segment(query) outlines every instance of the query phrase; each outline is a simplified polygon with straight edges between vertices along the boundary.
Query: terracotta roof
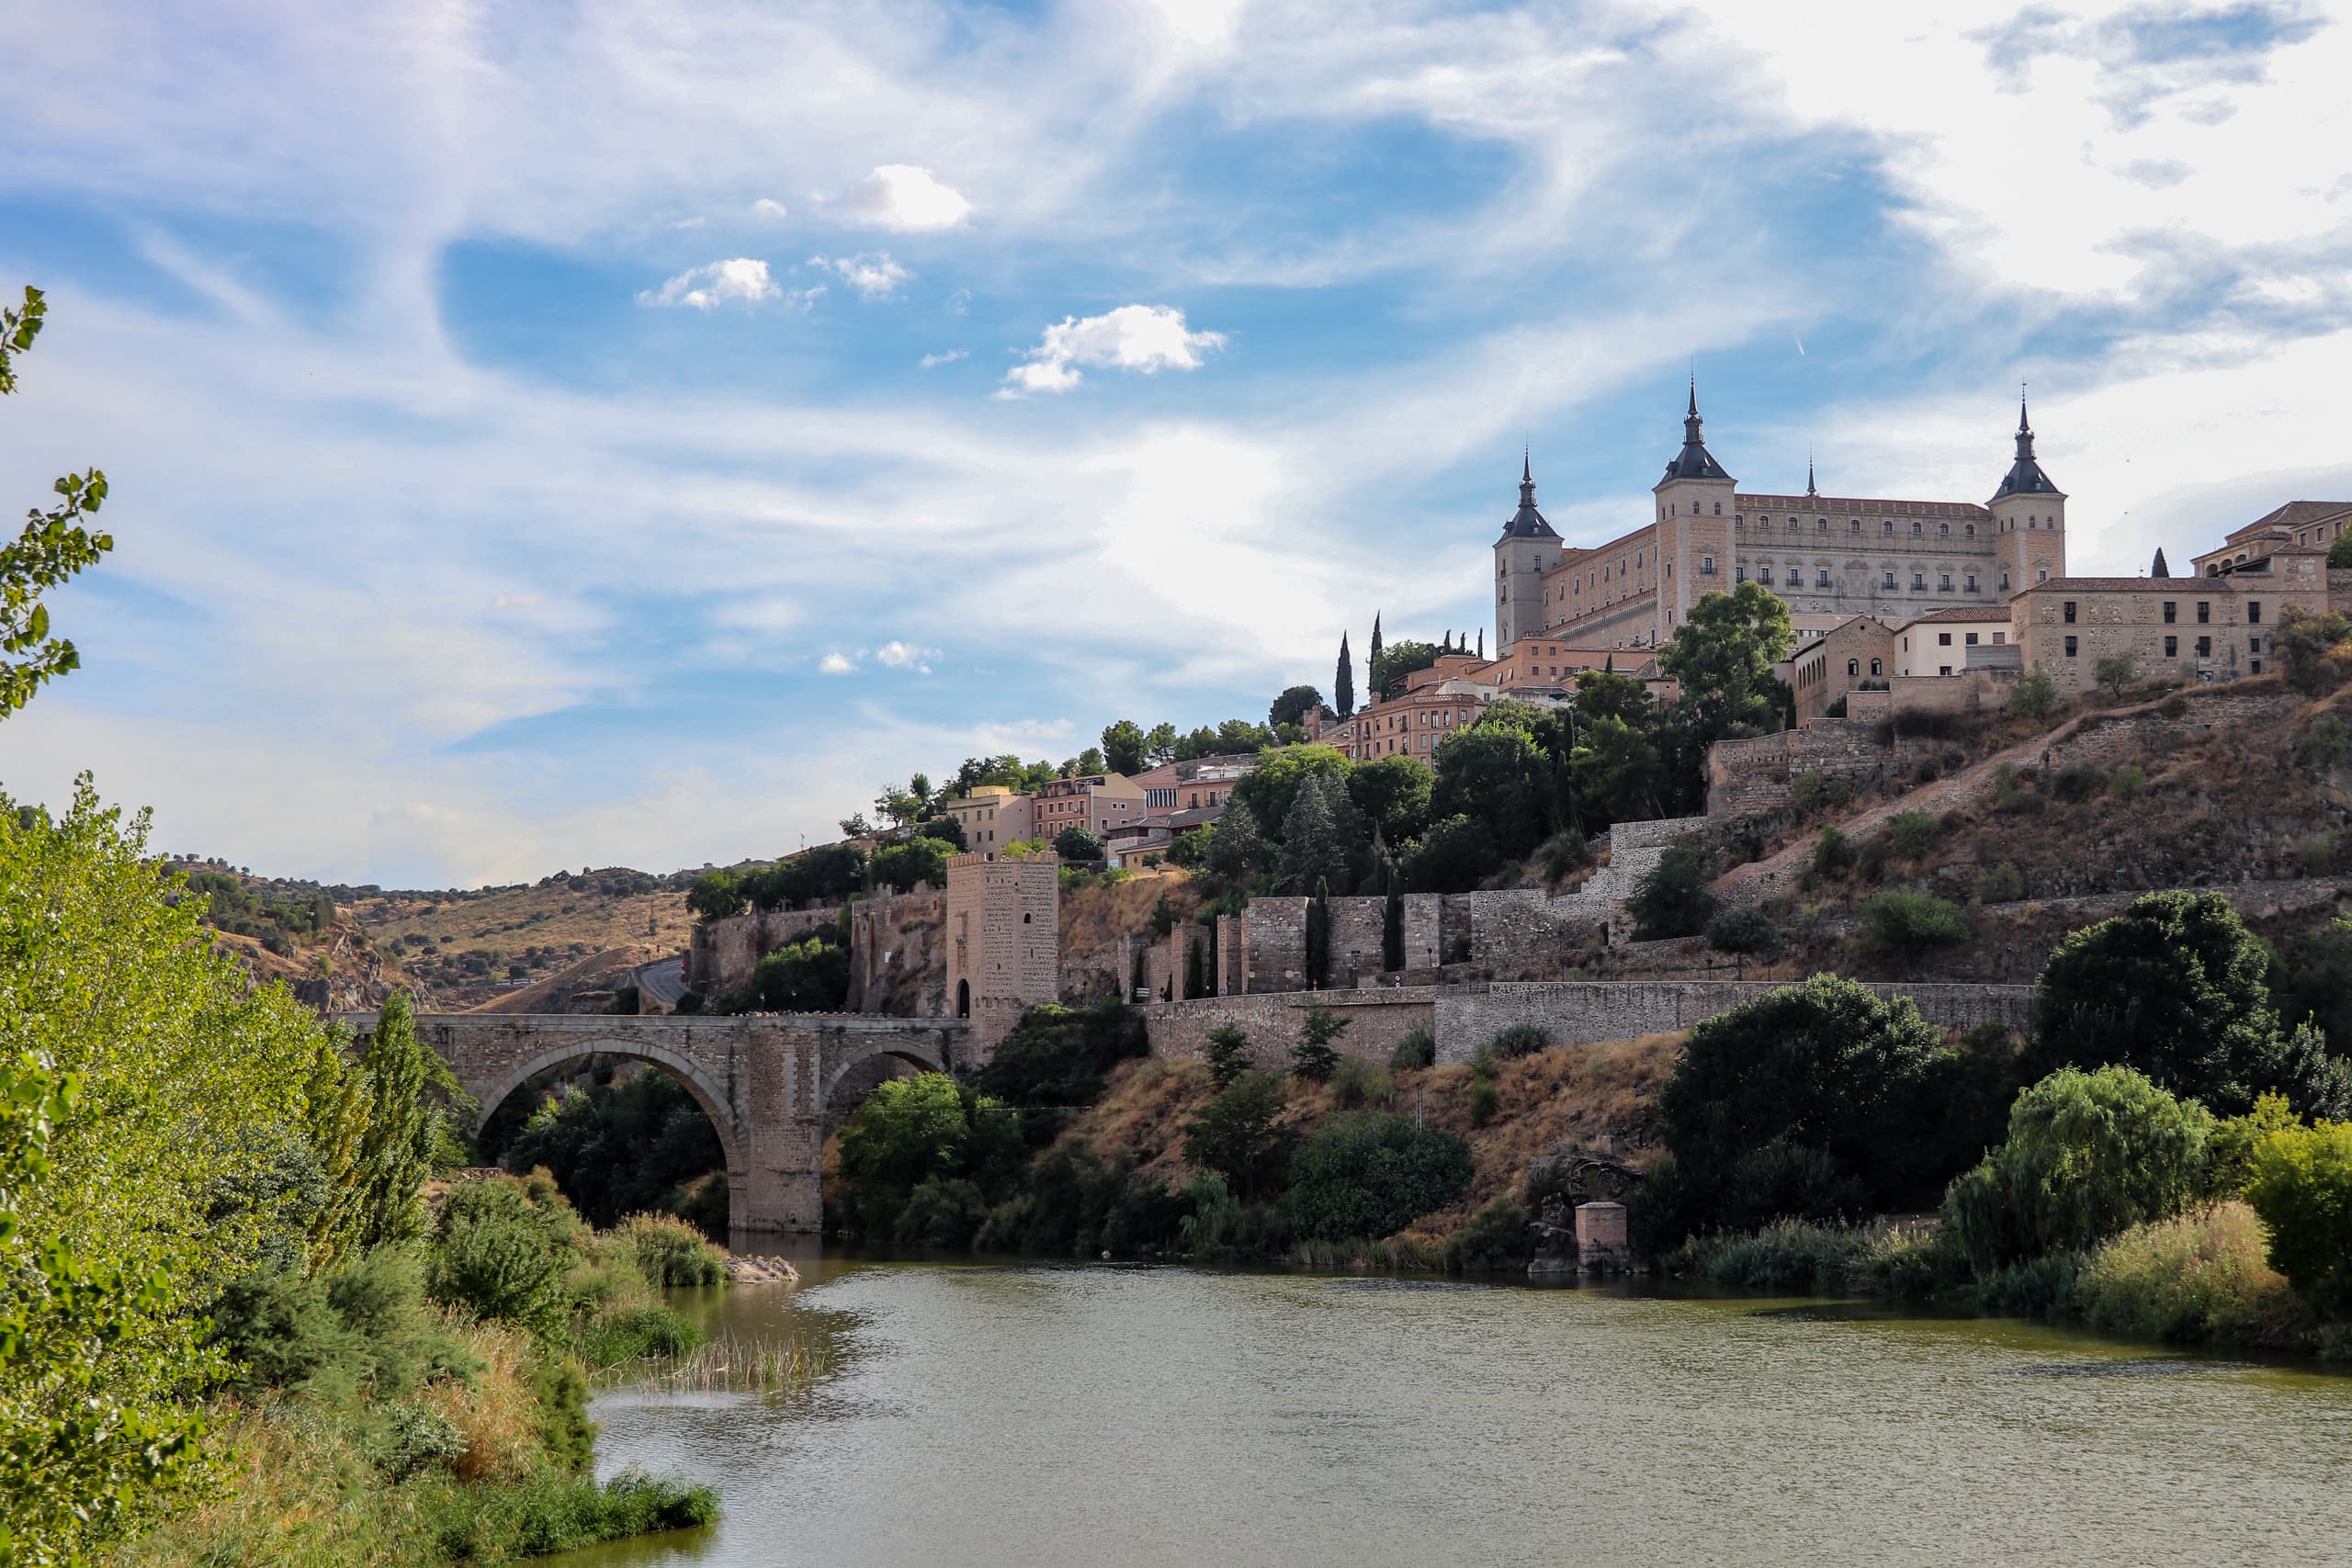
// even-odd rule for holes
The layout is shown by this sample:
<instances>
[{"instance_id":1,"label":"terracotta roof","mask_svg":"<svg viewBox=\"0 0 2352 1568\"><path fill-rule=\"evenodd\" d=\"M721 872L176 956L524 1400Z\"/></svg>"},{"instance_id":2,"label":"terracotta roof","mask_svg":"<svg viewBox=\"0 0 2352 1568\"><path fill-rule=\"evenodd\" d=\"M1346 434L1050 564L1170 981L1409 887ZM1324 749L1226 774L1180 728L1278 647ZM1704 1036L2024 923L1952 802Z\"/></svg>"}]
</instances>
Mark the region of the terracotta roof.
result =
<instances>
[{"instance_id":1,"label":"terracotta roof","mask_svg":"<svg viewBox=\"0 0 2352 1568\"><path fill-rule=\"evenodd\" d=\"M1917 615L1905 625L1913 625L1928 622L1973 622L2007 620L2008 616L2006 608L2000 605L1986 604L1973 606L1955 606L1933 611Z\"/></svg>"},{"instance_id":2,"label":"terracotta roof","mask_svg":"<svg viewBox=\"0 0 2352 1568\"><path fill-rule=\"evenodd\" d=\"M2290 533L2295 529L2334 520L2352 511L2352 502L2297 501L2283 504L2256 521L2231 533L2226 536L2229 544L2235 545L2268 530Z\"/></svg>"},{"instance_id":3,"label":"terracotta roof","mask_svg":"<svg viewBox=\"0 0 2352 1568\"><path fill-rule=\"evenodd\" d=\"M2166 592L2186 596L2232 583L2232 579L2198 576L2182 576L2164 579L2133 577L2060 578L2027 586L2020 593L2044 593L2064 591L2135 591Z\"/></svg>"}]
</instances>

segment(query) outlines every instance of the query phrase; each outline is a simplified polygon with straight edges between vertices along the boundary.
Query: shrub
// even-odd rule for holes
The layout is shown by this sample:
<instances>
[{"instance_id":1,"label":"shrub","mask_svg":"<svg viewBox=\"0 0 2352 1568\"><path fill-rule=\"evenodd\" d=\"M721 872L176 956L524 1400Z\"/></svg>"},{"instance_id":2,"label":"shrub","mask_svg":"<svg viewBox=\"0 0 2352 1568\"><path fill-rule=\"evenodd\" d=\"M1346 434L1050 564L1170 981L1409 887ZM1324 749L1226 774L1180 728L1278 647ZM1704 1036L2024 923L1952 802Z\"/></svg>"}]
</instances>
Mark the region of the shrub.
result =
<instances>
[{"instance_id":1,"label":"shrub","mask_svg":"<svg viewBox=\"0 0 2352 1568\"><path fill-rule=\"evenodd\" d=\"M1835 826L1825 826L1816 843L1811 864L1815 874L1825 878L1843 876L1855 863L1855 852L1847 836Z\"/></svg>"},{"instance_id":2,"label":"shrub","mask_svg":"<svg viewBox=\"0 0 2352 1568\"><path fill-rule=\"evenodd\" d=\"M458 1186L442 1201L427 1258L424 1287L434 1298L486 1320L508 1321L541 1336L554 1333L569 1314L570 1303L562 1280L569 1259L558 1237L559 1220L528 1200L522 1182L503 1178Z\"/></svg>"},{"instance_id":3,"label":"shrub","mask_svg":"<svg viewBox=\"0 0 2352 1568\"><path fill-rule=\"evenodd\" d=\"M1463 1272L1523 1271L1534 1250L1527 1208L1514 1196L1508 1193L1496 1197L1474 1212L1466 1222L1445 1242L1443 1259L1447 1269Z\"/></svg>"},{"instance_id":4,"label":"shrub","mask_svg":"<svg viewBox=\"0 0 2352 1568\"><path fill-rule=\"evenodd\" d=\"M2104 792L2108 784L2107 773L2097 763L2086 761L2069 765L2055 773L2051 782L2052 794L2059 800L2072 804L2086 801Z\"/></svg>"},{"instance_id":5,"label":"shrub","mask_svg":"<svg viewBox=\"0 0 2352 1568\"><path fill-rule=\"evenodd\" d=\"M1856 906L1867 940L1883 952L1900 957L1914 958L1935 947L1956 944L1968 939L1969 931L1965 917L1957 906L1939 897L1908 888L1884 888Z\"/></svg>"},{"instance_id":6,"label":"shrub","mask_svg":"<svg viewBox=\"0 0 2352 1568\"><path fill-rule=\"evenodd\" d=\"M1368 1104L1385 1108L1395 1097L1394 1084L1385 1069L1374 1068L1358 1058L1341 1058L1330 1080L1333 1103L1342 1110L1361 1109Z\"/></svg>"},{"instance_id":7,"label":"shrub","mask_svg":"<svg viewBox=\"0 0 2352 1568\"><path fill-rule=\"evenodd\" d=\"M1799 813L1808 815L1820 809L1842 807L1850 797L1850 787L1845 779L1826 777L1818 771L1807 771L1797 775L1792 784L1792 804Z\"/></svg>"},{"instance_id":8,"label":"shrub","mask_svg":"<svg viewBox=\"0 0 2352 1568\"><path fill-rule=\"evenodd\" d=\"M1479 1053L1482 1057L1496 1062L1516 1059L1548 1049L1550 1043L1544 1030L1532 1024L1514 1024L1499 1030L1484 1043Z\"/></svg>"},{"instance_id":9,"label":"shrub","mask_svg":"<svg viewBox=\"0 0 2352 1568\"><path fill-rule=\"evenodd\" d=\"M1771 919L1761 910L1748 906L1726 909L1709 922L1704 935L1711 949L1737 954L1768 953L1779 945L1779 933Z\"/></svg>"},{"instance_id":10,"label":"shrub","mask_svg":"<svg viewBox=\"0 0 2352 1568\"><path fill-rule=\"evenodd\" d=\"M1088 862L1101 861L1103 857L1102 840L1088 828L1074 824L1060 829L1053 842L1054 852L1064 860Z\"/></svg>"},{"instance_id":11,"label":"shrub","mask_svg":"<svg viewBox=\"0 0 2352 1568\"><path fill-rule=\"evenodd\" d=\"M889 1239L899 1247L938 1249L961 1249L970 1246L987 1217L989 1208L978 1184L965 1179L933 1176L911 1188L892 1225Z\"/></svg>"},{"instance_id":12,"label":"shrub","mask_svg":"<svg viewBox=\"0 0 2352 1568\"><path fill-rule=\"evenodd\" d=\"M2059 696L2055 682L2037 664L2018 679L2006 704L2011 715L2035 720L2046 718L2058 705Z\"/></svg>"},{"instance_id":13,"label":"shrub","mask_svg":"<svg viewBox=\"0 0 2352 1568\"><path fill-rule=\"evenodd\" d=\"M2309 765L2330 767L2352 761L2352 728L2339 716L2328 714L2316 720L2300 741L2297 750L2298 760Z\"/></svg>"},{"instance_id":14,"label":"shrub","mask_svg":"<svg viewBox=\"0 0 2352 1568\"><path fill-rule=\"evenodd\" d=\"M1555 885L1589 863L1591 856L1586 838L1580 830L1571 827L1545 840L1537 850L1536 858L1544 872L1548 884Z\"/></svg>"},{"instance_id":15,"label":"shrub","mask_svg":"<svg viewBox=\"0 0 2352 1568\"><path fill-rule=\"evenodd\" d=\"M1924 810L1907 810L1894 815L1888 819L1885 835L1890 852L1905 862L1917 862L1933 849L1939 836L1940 826L1934 815Z\"/></svg>"},{"instance_id":16,"label":"shrub","mask_svg":"<svg viewBox=\"0 0 2352 1568\"><path fill-rule=\"evenodd\" d=\"M2272 1092L2259 1096L2251 1112L2217 1121L2209 1135L2207 1148L2207 1194L2217 1201L2243 1197L2255 1171L2255 1152L2271 1134L2301 1126L2284 1097Z\"/></svg>"},{"instance_id":17,"label":"shrub","mask_svg":"<svg viewBox=\"0 0 2352 1568\"><path fill-rule=\"evenodd\" d=\"M1279 1121L1284 1107L1283 1080L1275 1074L1247 1070L1218 1092L1185 1126L1186 1161L1198 1169L1217 1174L1245 1205L1278 1190L1297 1132Z\"/></svg>"},{"instance_id":18,"label":"shrub","mask_svg":"<svg viewBox=\"0 0 2352 1568\"><path fill-rule=\"evenodd\" d=\"M1883 1292L1911 1297L1929 1297L1949 1282L1951 1269L1933 1228L1846 1224L1783 1219L1749 1232L1692 1239L1669 1260L1672 1267L1694 1272L1711 1283L1745 1290L1852 1294Z\"/></svg>"},{"instance_id":19,"label":"shrub","mask_svg":"<svg viewBox=\"0 0 2352 1568\"><path fill-rule=\"evenodd\" d=\"M2131 685L2136 678L2136 658L2128 651L2096 659L2093 665L2093 681L2108 692L2111 697L2120 697L2124 689Z\"/></svg>"},{"instance_id":20,"label":"shrub","mask_svg":"<svg viewBox=\"0 0 2352 1568\"><path fill-rule=\"evenodd\" d=\"M2108 786L2110 793L2119 799L2127 801L2136 798L2144 792L2147 783L2145 771L2134 764L2126 764L2117 768L2109 777Z\"/></svg>"},{"instance_id":21,"label":"shrub","mask_svg":"<svg viewBox=\"0 0 2352 1568\"><path fill-rule=\"evenodd\" d=\"M1636 920L1635 940L1651 940L1695 935L1702 931L1713 912L1714 899L1707 888L1703 859L1695 845L1681 842L1667 851L1657 866L1640 881L1627 905Z\"/></svg>"},{"instance_id":22,"label":"shrub","mask_svg":"<svg viewBox=\"0 0 2352 1568\"><path fill-rule=\"evenodd\" d=\"M675 1357L686 1354L703 1344L704 1336L695 1325L673 1310L659 1306L639 1306L612 1313L591 1323L578 1334L575 1344L578 1354L591 1371L601 1371L628 1361L651 1357Z\"/></svg>"},{"instance_id":23,"label":"shrub","mask_svg":"<svg viewBox=\"0 0 2352 1568\"><path fill-rule=\"evenodd\" d=\"M1499 1090L1494 1079L1483 1072L1474 1077L1468 1101L1468 1115L1473 1128L1482 1128L1489 1123L1499 1111Z\"/></svg>"},{"instance_id":24,"label":"shrub","mask_svg":"<svg viewBox=\"0 0 2352 1568\"><path fill-rule=\"evenodd\" d=\"M2026 896L2027 886L2023 872L2014 862L2003 861L1979 874L1973 888L1973 898L1979 906L2019 901Z\"/></svg>"},{"instance_id":25,"label":"shrub","mask_svg":"<svg viewBox=\"0 0 2352 1568\"><path fill-rule=\"evenodd\" d=\"M1406 1117L1363 1112L1334 1119L1301 1145L1292 1157L1290 1190L1284 1201L1294 1229L1306 1238L1329 1240L1385 1237L1430 1212L1452 1202L1471 1179L1472 1159L1468 1145L1455 1134L1420 1125Z\"/></svg>"},{"instance_id":26,"label":"shrub","mask_svg":"<svg viewBox=\"0 0 2352 1568\"><path fill-rule=\"evenodd\" d=\"M980 1092L1009 1104L1029 1107L1074 1107L1091 1104L1102 1096L1105 1074L1119 1062L1148 1055L1148 1043L1141 1013L1114 1000L1083 1010L1053 1005L1031 1007L972 1081Z\"/></svg>"},{"instance_id":27,"label":"shrub","mask_svg":"<svg viewBox=\"0 0 2352 1568\"><path fill-rule=\"evenodd\" d=\"M1339 1055L1331 1043L1340 1036L1352 1023L1321 1003L1309 1004L1301 1021L1299 1038L1291 1050L1291 1070L1294 1075L1310 1081L1328 1081L1338 1064Z\"/></svg>"},{"instance_id":28,"label":"shrub","mask_svg":"<svg viewBox=\"0 0 2352 1568\"><path fill-rule=\"evenodd\" d=\"M716 1285L724 1280L724 1258L696 1228L681 1219L665 1213L642 1213L626 1216L613 1233L614 1239L633 1257L638 1268L652 1287Z\"/></svg>"},{"instance_id":29,"label":"shrub","mask_svg":"<svg viewBox=\"0 0 2352 1568\"><path fill-rule=\"evenodd\" d=\"M2271 638L2272 649L2280 659L2288 683L2309 696L2334 690L2344 679L2345 662L2338 652L2352 632L2352 623L2334 613L2310 611L2291 604L2282 611L2278 628Z\"/></svg>"},{"instance_id":30,"label":"shrub","mask_svg":"<svg viewBox=\"0 0 2352 1568\"><path fill-rule=\"evenodd\" d=\"M2336 1319L2352 1317L2352 1123L2329 1122L2272 1133L2256 1146L2246 1197L2270 1231L2268 1259L2316 1309Z\"/></svg>"},{"instance_id":31,"label":"shrub","mask_svg":"<svg viewBox=\"0 0 2352 1568\"><path fill-rule=\"evenodd\" d=\"M2226 1201L2200 1211L2135 1226L2106 1243L2086 1260L2075 1281L2075 1306L2098 1331L2136 1338L2190 1343L2245 1342L2257 1338L2262 1325L2293 1316L2288 1282L2265 1263L2262 1223L2244 1202Z\"/></svg>"},{"instance_id":32,"label":"shrub","mask_svg":"<svg viewBox=\"0 0 2352 1568\"><path fill-rule=\"evenodd\" d=\"M2206 1144L2213 1120L2201 1105L2177 1098L2130 1068L2109 1066L2089 1073L2062 1068L2021 1093L2010 1112L2007 1140L1951 1187L1943 1207L1948 1224L1980 1275L2045 1254L2086 1249L2132 1226L2178 1213L2203 1190Z\"/></svg>"},{"instance_id":33,"label":"shrub","mask_svg":"<svg viewBox=\"0 0 2352 1568\"><path fill-rule=\"evenodd\" d=\"M1402 1038L1392 1055L1389 1064L1392 1071L1424 1068L1434 1066L1436 1043L1429 1031L1415 1029Z\"/></svg>"},{"instance_id":34,"label":"shrub","mask_svg":"<svg viewBox=\"0 0 2352 1568\"><path fill-rule=\"evenodd\" d=\"M2330 828L2309 834L2298 840L2293 852L2300 868L2308 875L2324 874L2336 869L2343 861L2343 835L2340 829Z\"/></svg>"}]
</instances>

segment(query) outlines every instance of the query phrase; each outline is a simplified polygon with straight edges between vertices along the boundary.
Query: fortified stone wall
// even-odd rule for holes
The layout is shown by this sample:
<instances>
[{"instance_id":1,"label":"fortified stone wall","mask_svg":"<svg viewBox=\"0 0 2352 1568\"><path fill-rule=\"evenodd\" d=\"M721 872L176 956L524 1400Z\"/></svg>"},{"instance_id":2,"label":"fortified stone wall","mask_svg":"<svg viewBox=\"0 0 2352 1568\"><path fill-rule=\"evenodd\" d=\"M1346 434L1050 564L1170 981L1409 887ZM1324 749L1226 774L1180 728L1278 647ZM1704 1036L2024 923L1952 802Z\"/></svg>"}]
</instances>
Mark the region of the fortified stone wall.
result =
<instances>
[{"instance_id":1,"label":"fortified stone wall","mask_svg":"<svg viewBox=\"0 0 2352 1568\"><path fill-rule=\"evenodd\" d=\"M1906 779L1925 750L1923 743L1901 740L1888 743L1879 739L1879 726L1893 704L1885 694L1855 693L1849 695L1849 712L1860 699L1879 698L1869 716L1808 719L1797 728L1755 738L1720 741L1710 748L1707 761L1709 818L1768 816L1792 808L1792 781L1808 772L1844 781L1860 792L1891 779Z\"/></svg>"},{"instance_id":2,"label":"fortified stone wall","mask_svg":"<svg viewBox=\"0 0 2352 1568\"><path fill-rule=\"evenodd\" d=\"M1680 1031L1782 987L1787 983L1697 980L1650 982L1510 982L1241 996L1156 1005L1143 1010L1152 1055L1178 1059L1199 1058L1211 1031L1230 1023L1248 1034L1257 1066L1283 1067L1307 1007L1324 1004L1350 1021L1350 1027L1333 1044L1344 1055L1384 1066L1403 1037L1418 1029L1434 1035L1439 1063L1467 1063L1486 1042L1508 1026L1534 1025L1554 1043L1596 1043ZM1962 1030L1990 1021L2021 1032L2029 1023L2033 987L2025 985L1874 984L1870 988L1883 997L1910 997L1929 1023Z\"/></svg>"},{"instance_id":3,"label":"fortified stone wall","mask_svg":"<svg viewBox=\"0 0 2352 1568\"><path fill-rule=\"evenodd\" d=\"M1059 859L1050 853L1018 861L974 853L949 857L946 905L946 1007L953 1014L982 1020L981 1037L990 1049L1010 1027L1004 1008L981 1008L980 1003L1045 1004L1058 1000Z\"/></svg>"}]
</instances>

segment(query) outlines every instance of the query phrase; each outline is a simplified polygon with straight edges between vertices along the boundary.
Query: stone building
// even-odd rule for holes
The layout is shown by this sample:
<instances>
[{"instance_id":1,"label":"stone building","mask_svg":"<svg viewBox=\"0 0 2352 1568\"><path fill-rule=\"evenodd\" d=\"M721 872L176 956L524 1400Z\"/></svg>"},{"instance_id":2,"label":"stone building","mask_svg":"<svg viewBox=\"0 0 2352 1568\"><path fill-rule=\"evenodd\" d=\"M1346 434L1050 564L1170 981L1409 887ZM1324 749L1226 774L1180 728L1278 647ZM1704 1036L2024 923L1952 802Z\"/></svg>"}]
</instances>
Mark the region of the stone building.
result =
<instances>
[{"instance_id":1,"label":"stone building","mask_svg":"<svg viewBox=\"0 0 2352 1568\"><path fill-rule=\"evenodd\" d=\"M1026 1007L1053 1002L1058 998L1058 924L1059 858L1048 852L1017 860L972 852L949 858L946 897L946 998L951 1016L973 1020L981 1042L990 1048L1013 1028Z\"/></svg>"},{"instance_id":2,"label":"stone building","mask_svg":"<svg viewBox=\"0 0 2352 1568\"><path fill-rule=\"evenodd\" d=\"M1176 813L1220 807L1229 800L1233 784L1256 768L1260 760L1256 753L1236 753L1196 758L1163 763L1129 776L1129 781L1144 791L1144 816L1150 821L1159 825Z\"/></svg>"},{"instance_id":3,"label":"stone building","mask_svg":"<svg viewBox=\"0 0 2352 1568\"><path fill-rule=\"evenodd\" d=\"M1972 667L2016 665L2019 657L2011 646L2012 615L2009 607L1985 608L1958 606L1931 612L1894 629L1894 672L1900 677L1951 676Z\"/></svg>"},{"instance_id":4,"label":"stone building","mask_svg":"<svg viewBox=\"0 0 2352 1568\"><path fill-rule=\"evenodd\" d=\"M2194 558L2198 574L2217 577L2285 551L2315 548L2323 552L2352 525L2352 502L2295 501L2284 504L2256 521L2229 534L2221 547Z\"/></svg>"},{"instance_id":5,"label":"stone building","mask_svg":"<svg viewBox=\"0 0 2352 1568\"><path fill-rule=\"evenodd\" d=\"M2086 578L2061 580L2029 590L2012 604L2013 630L2024 662L2045 672L2069 695L2092 688L2099 659L2130 655L2137 680L2157 679L2180 672L2211 682L2263 673L2276 662L2268 641L2289 603L2324 609L2327 598L2324 567L2315 591L2290 592L2255 577L2155 579Z\"/></svg>"},{"instance_id":6,"label":"stone building","mask_svg":"<svg viewBox=\"0 0 2352 1568\"><path fill-rule=\"evenodd\" d=\"M1798 719L1816 718L1865 682L1885 683L1893 671L1894 634L1874 617L1859 615L1848 616L1832 628L1801 643L1777 672L1792 689Z\"/></svg>"},{"instance_id":7,"label":"stone building","mask_svg":"<svg viewBox=\"0 0 2352 1568\"><path fill-rule=\"evenodd\" d=\"M1897 626L1926 610L1957 604L1996 606L2023 588L2064 576L2064 496L2037 463L2032 432L2022 402L2013 462L1987 502L1824 497L1810 476L1804 495L1742 491L1703 441L1694 387L1685 417L1685 441L1654 489L1655 514L1649 522L1600 547L1566 547L1537 508L1531 465L1523 465L1520 504L1495 545L1498 646L1507 649L1537 636L1577 649L1652 649L1671 637L1693 604L1707 592L1754 580L1786 599L1800 633L1826 631L1857 613Z\"/></svg>"},{"instance_id":8,"label":"stone building","mask_svg":"<svg viewBox=\"0 0 2352 1568\"><path fill-rule=\"evenodd\" d=\"M1033 797L1034 836L1050 844L1062 830L1074 826L1087 829L1099 837L1115 827L1144 818L1146 792L1124 774L1106 773L1059 778L1040 788Z\"/></svg>"},{"instance_id":9,"label":"stone building","mask_svg":"<svg viewBox=\"0 0 2352 1568\"><path fill-rule=\"evenodd\" d=\"M967 796L947 801L944 808L964 831L966 849L978 852L995 852L1007 844L1035 837L1035 810L1032 797L1004 785L978 785Z\"/></svg>"}]
</instances>

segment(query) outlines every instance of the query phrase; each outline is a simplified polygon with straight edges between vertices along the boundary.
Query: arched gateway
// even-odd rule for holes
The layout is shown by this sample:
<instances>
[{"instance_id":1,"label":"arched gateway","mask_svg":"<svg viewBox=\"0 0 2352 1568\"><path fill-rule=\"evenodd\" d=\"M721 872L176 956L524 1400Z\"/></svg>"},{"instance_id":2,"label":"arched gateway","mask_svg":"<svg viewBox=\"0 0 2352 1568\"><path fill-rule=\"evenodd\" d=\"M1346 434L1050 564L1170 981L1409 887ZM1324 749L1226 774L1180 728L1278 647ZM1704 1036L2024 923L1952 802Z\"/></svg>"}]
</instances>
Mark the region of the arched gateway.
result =
<instances>
[{"instance_id":1,"label":"arched gateway","mask_svg":"<svg viewBox=\"0 0 2352 1568\"><path fill-rule=\"evenodd\" d=\"M657 1016L425 1014L417 1017L418 1036L444 1056L485 1118L528 1078L566 1062L601 1054L654 1064L673 1076L702 1107L717 1129L728 1164L731 1228L751 1232L816 1232L821 1225L820 1160L830 1097L855 1066L879 1056L894 1057L923 1070L948 1071L978 1064L972 1031L962 1020L921 1020L854 1015ZM345 1020L362 1032L373 1028L375 1014L351 1014Z\"/></svg>"}]
</instances>

